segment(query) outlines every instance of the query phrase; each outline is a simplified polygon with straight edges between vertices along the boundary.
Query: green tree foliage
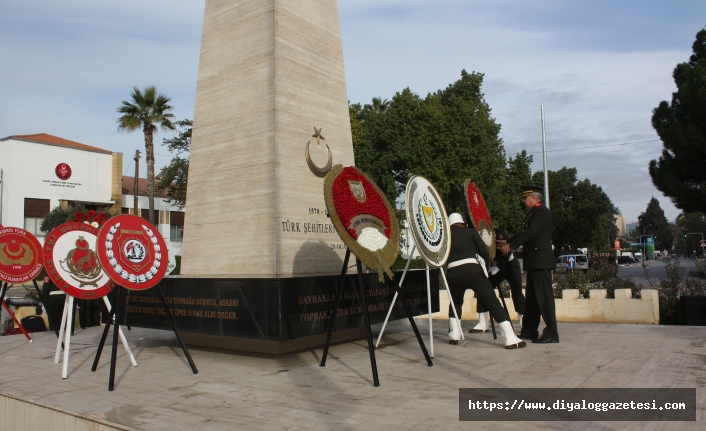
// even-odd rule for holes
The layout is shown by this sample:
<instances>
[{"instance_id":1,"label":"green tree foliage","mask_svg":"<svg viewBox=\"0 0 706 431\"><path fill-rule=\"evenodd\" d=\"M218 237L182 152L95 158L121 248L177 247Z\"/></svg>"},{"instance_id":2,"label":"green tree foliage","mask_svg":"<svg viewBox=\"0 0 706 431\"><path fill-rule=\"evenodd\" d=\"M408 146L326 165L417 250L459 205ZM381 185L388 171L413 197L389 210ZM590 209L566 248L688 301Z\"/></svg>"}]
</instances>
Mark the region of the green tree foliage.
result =
<instances>
[{"instance_id":1,"label":"green tree foliage","mask_svg":"<svg viewBox=\"0 0 706 431\"><path fill-rule=\"evenodd\" d=\"M131 102L123 100L117 111L121 115L118 119L118 131L134 131L142 128L144 136L147 167L147 181L149 205L149 219L152 224L157 225L154 209L155 176L154 171L154 149L153 138L158 125L164 130L174 130L175 126L172 122L174 115L168 112L173 109L169 103L171 99L164 95L158 93L156 87L150 86L141 91L137 87L133 87L133 91L130 96Z\"/></svg>"},{"instance_id":2,"label":"green tree foliage","mask_svg":"<svg viewBox=\"0 0 706 431\"><path fill-rule=\"evenodd\" d=\"M578 182L576 169L563 167L561 170L548 172L550 201L551 210L554 218L552 240L557 253L562 249L567 250L586 247L596 250L602 250L612 246L612 242L617 237L618 229L615 223L615 215L620 213L600 186L592 183L587 179ZM544 176L543 170L533 174L533 184L543 184Z\"/></svg>"},{"instance_id":3,"label":"green tree foliage","mask_svg":"<svg viewBox=\"0 0 706 431\"><path fill-rule=\"evenodd\" d=\"M491 116L491 109L485 101L481 88L484 74L462 71L460 79L443 90L428 95L423 99L407 88L395 94L390 101L375 97L370 105L350 104L350 114L356 165L371 176L392 203L396 201L411 175L422 175L428 178L438 190L449 212L461 211L459 188L465 179L472 179L482 191L496 225L518 227L521 220L516 201L506 199L508 191L514 187L514 193L519 196L519 185L508 181L505 152L499 135L500 127ZM529 168L528 155L518 155L517 169L521 169L524 162Z\"/></svg>"},{"instance_id":4,"label":"green tree foliage","mask_svg":"<svg viewBox=\"0 0 706 431\"><path fill-rule=\"evenodd\" d=\"M39 230L45 233L48 233L57 227L65 223L69 220L73 220L74 214L77 212L85 212L87 208L82 204L78 204L74 206L65 208L55 207L45 216Z\"/></svg>"},{"instance_id":5,"label":"green tree foliage","mask_svg":"<svg viewBox=\"0 0 706 431\"><path fill-rule=\"evenodd\" d=\"M460 185L467 179L473 180L482 191L495 226L504 228L511 236L522 229L525 213L520 202L521 185L531 184L533 179L531 170L532 156L525 151L507 159L502 141L499 136L500 126L495 120L481 90L484 74L462 71L460 79L447 87L422 98L407 88L395 94L390 101L379 97L373 99L371 104L350 104L349 108L356 166L371 176L392 203L397 201L411 175L422 175L429 179L439 191L448 212L461 212ZM613 215L619 213L602 189L588 180L577 181L575 169L564 168L550 174L552 209L555 214L555 244L577 247L607 248L618 234Z\"/></svg>"},{"instance_id":6,"label":"green tree foliage","mask_svg":"<svg viewBox=\"0 0 706 431\"><path fill-rule=\"evenodd\" d=\"M688 62L678 64L672 74L678 90L672 95L672 102L663 101L653 110L652 125L662 140L664 147L661 157L657 160L652 160L649 165L649 172L655 186L663 193L671 199L675 206L687 212L696 211L706 213L706 134L706 28L698 32L693 47L693 53Z\"/></svg>"},{"instance_id":7,"label":"green tree foliage","mask_svg":"<svg viewBox=\"0 0 706 431\"><path fill-rule=\"evenodd\" d=\"M706 235L706 218L703 213L696 211L695 212L681 213L676 218L676 225L673 231L675 239L675 252L679 254L689 254L696 250L700 252L702 249L700 242L702 238L699 233ZM685 235L690 233L695 233L695 235Z\"/></svg>"},{"instance_id":8,"label":"green tree foliage","mask_svg":"<svg viewBox=\"0 0 706 431\"><path fill-rule=\"evenodd\" d=\"M638 217L638 225L636 229L640 234L653 235L657 236L655 243L655 250L672 250L674 239L673 234L663 210L656 198L652 197L645 210Z\"/></svg>"},{"instance_id":9,"label":"green tree foliage","mask_svg":"<svg viewBox=\"0 0 706 431\"><path fill-rule=\"evenodd\" d=\"M162 190L166 189L169 197L167 201L172 204L177 206L181 209L185 208L188 177L189 159L192 131L192 120L185 119L175 123L179 130L178 136L170 139L163 139L163 143L171 153L175 153L175 157L171 160L170 164L162 169L157 189Z\"/></svg>"}]
</instances>

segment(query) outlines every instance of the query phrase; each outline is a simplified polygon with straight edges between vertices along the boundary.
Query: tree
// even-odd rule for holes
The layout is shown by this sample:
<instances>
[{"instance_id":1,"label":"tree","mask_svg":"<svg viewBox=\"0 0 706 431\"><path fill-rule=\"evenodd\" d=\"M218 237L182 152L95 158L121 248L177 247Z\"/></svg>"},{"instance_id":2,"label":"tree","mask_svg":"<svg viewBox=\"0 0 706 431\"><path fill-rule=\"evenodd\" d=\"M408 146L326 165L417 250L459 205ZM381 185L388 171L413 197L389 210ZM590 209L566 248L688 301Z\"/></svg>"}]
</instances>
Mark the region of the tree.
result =
<instances>
[{"instance_id":1,"label":"tree","mask_svg":"<svg viewBox=\"0 0 706 431\"><path fill-rule=\"evenodd\" d=\"M178 136L171 139L163 139L163 145L167 146L170 153L175 153L175 157L171 160L170 164L162 169L159 182L156 187L160 190L167 189L168 198L167 202L176 205L181 209L185 208L188 177L189 159L188 155L190 151L192 131L192 121L187 119L174 123L181 129ZM183 153L187 157L180 157Z\"/></svg>"},{"instance_id":2,"label":"tree","mask_svg":"<svg viewBox=\"0 0 706 431\"><path fill-rule=\"evenodd\" d=\"M674 239L673 234L663 210L660 205L658 200L652 197L645 210L638 217L638 224L637 229L642 236L643 234L656 236L655 244L656 250L672 250Z\"/></svg>"},{"instance_id":3,"label":"tree","mask_svg":"<svg viewBox=\"0 0 706 431\"><path fill-rule=\"evenodd\" d=\"M122 114L118 119L118 131L134 131L142 128L144 136L147 167L147 182L149 205L149 221L156 226L157 222L154 211L154 192L155 188L154 173L154 151L153 138L158 125L164 130L174 130L175 126L172 122L174 115L168 112L174 108L169 104L171 98L158 93L155 86L146 87L142 93L137 87L133 87L133 91L130 96L132 101L123 101L117 112Z\"/></svg>"},{"instance_id":4,"label":"tree","mask_svg":"<svg viewBox=\"0 0 706 431\"><path fill-rule=\"evenodd\" d=\"M561 170L548 172L550 201L553 218L553 228L552 239L556 253L563 249L574 249L584 247L599 250L612 246L612 242L617 237L618 231L615 221L615 215L620 213L600 186L592 183L588 179L577 181L577 169L564 167ZM533 184L538 185L543 184L544 178L543 170L533 174Z\"/></svg>"},{"instance_id":5,"label":"tree","mask_svg":"<svg viewBox=\"0 0 706 431\"><path fill-rule=\"evenodd\" d=\"M693 53L688 62L678 64L672 74L678 90L672 95L672 102L663 101L653 111L652 124L663 143L664 148L660 159L649 162L649 170L654 186L672 200L675 206L687 212L694 211L706 212L706 131L706 28L698 32L693 47Z\"/></svg>"},{"instance_id":6,"label":"tree","mask_svg":"<svg viewBox=\"0 0 706 431\"><path fill-rule=\"evenodd\" d=\"M504 228L509 235L513 235L518 233L522 230L525 216L525 206L519 201L522 191L521 186L532 184L531 164L533 161L533 157L524 150L520 153L516 154L515 158L509 157L507 165L507 172L503 195L507 204L505 208L507 212L504 217L498 217L494 215L494 225Z\"/></svg>"},{"instance_id":7,"label":"tree","mask_svg":"<svg viewBox=\"0 0 706 431\"><path fill-rule=\"evenodd\" d=\"M702 237L699 233L706 235L706 218L703 213L696 211L695 212L681 213L676 217L676 224L673 230L675 239L676 252L680 254L690 254L695 250L702 251L700 243ZM693 233L696 235L687 235Z\"/></svg>"}]
</instances>

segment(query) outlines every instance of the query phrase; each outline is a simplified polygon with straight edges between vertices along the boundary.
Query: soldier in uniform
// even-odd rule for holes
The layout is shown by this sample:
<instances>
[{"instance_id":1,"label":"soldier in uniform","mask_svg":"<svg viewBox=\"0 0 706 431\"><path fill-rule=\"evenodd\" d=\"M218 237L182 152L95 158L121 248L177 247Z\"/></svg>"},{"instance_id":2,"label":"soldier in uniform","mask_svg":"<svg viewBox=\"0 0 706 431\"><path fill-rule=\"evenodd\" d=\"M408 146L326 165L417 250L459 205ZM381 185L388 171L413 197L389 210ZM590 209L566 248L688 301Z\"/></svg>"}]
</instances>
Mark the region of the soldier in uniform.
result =
<instances>
[{"instance_id":1,"label":"soldier in uniform","mask_svg":"<svg viewBox=\"0 0 706 431\"><path fill-rule=\"evenodd\" d=\"M511 294L515 310L519 316L520 327L522 324L522 317L525 313L525 298L522 292L522 278L520 264L511 251L507 256L501 253L497 253L495 258L497 267L496 272L492 271L489 279L494 289L497 289L502 282L507 280L510 286ZM490 329L490 323L488 309L480 299L477 303L477 311L479 315L479 324L468 332L472 333L485 332ZM503 228L496 228L495 231L497 241L507 240L507 236Z\"/></svg>"},{"instance_id":2,"label":"soldier in uniform","mask_svg":"<svg viewBox=\"0 0 706 431\"><path fill-rule=\"evenodd\" d=\"M509 255L513 250L523 246L523 258L524 268L527 272L526 301L526 312L523 319L520 339L531 339L533 343L558 343L559 339L552 282L552 272L555 268L555 259L551 244L551 237L553 226L553 219L550 210L542 204L543 197L540 192L541 188L530 186L523 186L522 200L528 211L524 224L523 232L507 240L497 240L499 250L505 255ZM541 315L546 325L541 337L539 337L538 330Z\"/></svg>"},{"instance_id":3,"label":"soldier in uniform","mask_svg":"<svg viewBox=\"0 0 706 431\"><path fill-rule=\"evenodd\" d=\"M513 349L525 347L525 343L514 334L508 315L501 305L487 277L487 270L486 266L490 259L487 247L476 230L466 226L461 215L453 212L449 217L451 244L447 267L447 279L453 303L457 311L461 313L465 290L469 288L473 289L479 299L483 301L493 314L493 317L499 325L507 349ZM457 344L460 337L460 321L453 317L451 307L449 307L450 324L449 333L449 340L451 344Z\"/></svg>"}]
</instances>

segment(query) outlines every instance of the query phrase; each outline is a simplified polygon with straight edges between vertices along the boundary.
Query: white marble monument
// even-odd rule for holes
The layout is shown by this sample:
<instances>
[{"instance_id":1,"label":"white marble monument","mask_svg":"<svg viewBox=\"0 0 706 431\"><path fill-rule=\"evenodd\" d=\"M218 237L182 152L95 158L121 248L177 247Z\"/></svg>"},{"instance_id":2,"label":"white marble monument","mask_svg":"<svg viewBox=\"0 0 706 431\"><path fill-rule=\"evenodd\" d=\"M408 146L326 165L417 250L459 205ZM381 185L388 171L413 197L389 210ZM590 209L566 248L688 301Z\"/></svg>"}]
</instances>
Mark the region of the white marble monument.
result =
<instances>
[{"instance_id":1,"label":"white marble monument","mask_svg":"<svg viewBox=\"0 0 706 431\"><path fill-rule=\"evenodd\" d=\"M246 277L251 276L276 278L307 274L335 274L340 272L345 249L324 211L323 179L313 172L327 165L329 147L333 164L354 165L337 4L337 0L206 0L195 109L181 271L186 276ZM308 141L312 165L308 165L305 153Z\"/></svg>"}]
</instances>

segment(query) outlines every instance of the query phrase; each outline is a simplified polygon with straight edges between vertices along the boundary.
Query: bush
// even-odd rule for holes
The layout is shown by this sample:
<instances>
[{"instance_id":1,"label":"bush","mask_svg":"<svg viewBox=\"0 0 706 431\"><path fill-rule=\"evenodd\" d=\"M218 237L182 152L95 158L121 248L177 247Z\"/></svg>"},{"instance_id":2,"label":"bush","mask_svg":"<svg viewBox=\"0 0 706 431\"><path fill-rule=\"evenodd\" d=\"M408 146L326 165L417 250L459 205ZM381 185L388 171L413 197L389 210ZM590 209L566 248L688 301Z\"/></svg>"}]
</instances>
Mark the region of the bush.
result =
<instances>
[{"instance_id":1,"label":"bush","mask_svg":"<svg viewBox=\"0 0 706 431\"><path fill-rule=\"evenodd\" d=\"M692 279L688 280L684 280L683 275L685 270L677 259L666 264L667 278L660 280L658 289L659 293L660 311L660 322L663 324L679 324L679 309L680 297L686 295L702 296L706 294L706 285L705 281Z\"/></svg>"},{"instance_id":2,"label":"bush","mask_svg":"<svg viewBox=\"0 0 706 431\"><path fill-rule=\"evenodd\" d=\"M588 285L589 281L588 276L579 270L575 270L570 273L556 273L553 278L554 294L555 298L562 298L562 291L566 289L578 289L581 297L588 298Z\"/></svg>"}]
</instances>

